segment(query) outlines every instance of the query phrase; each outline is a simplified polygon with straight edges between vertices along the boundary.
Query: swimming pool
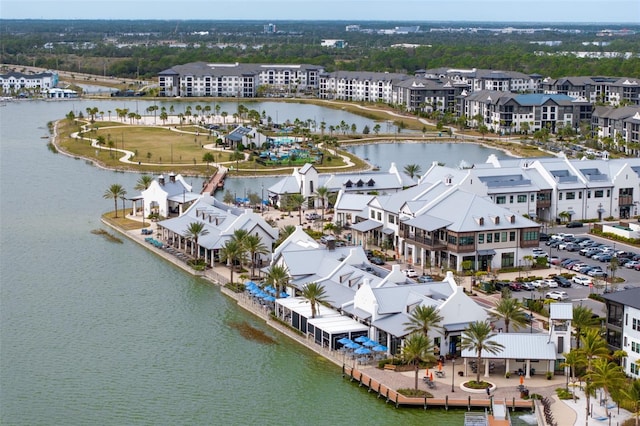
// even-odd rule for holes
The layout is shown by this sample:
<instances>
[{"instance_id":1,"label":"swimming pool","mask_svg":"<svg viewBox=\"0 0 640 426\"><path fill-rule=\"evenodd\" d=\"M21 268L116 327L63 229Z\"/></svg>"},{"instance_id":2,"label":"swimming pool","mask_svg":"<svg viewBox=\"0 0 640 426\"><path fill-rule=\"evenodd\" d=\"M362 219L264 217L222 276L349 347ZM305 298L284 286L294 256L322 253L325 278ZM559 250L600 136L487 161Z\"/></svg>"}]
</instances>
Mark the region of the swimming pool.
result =
<instances>
[{"instance_id":1,"label":"swimming pool","mask_svg":"<svg viewBox=\"0 0 640 426\"><path fill-rule=\"evenodd\" d=\"M282 137L270 137L266 140L276 146L287 144L289 144L296 143L301 141L301 138L284 136L280 136Z\"/></svg>"}]
</instances>

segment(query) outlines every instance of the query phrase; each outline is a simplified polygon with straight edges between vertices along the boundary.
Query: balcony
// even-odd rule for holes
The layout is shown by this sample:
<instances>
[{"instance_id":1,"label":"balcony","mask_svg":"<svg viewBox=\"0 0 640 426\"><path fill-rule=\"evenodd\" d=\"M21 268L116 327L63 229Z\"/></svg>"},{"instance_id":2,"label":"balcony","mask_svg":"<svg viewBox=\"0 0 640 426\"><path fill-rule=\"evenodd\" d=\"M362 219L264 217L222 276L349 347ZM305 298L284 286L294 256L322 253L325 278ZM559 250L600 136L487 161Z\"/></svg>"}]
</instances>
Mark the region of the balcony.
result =
<instances>
[{"instance_id":1,"label":"balcony","mask_svg":"<svg viewBox=\"0 0 640 426\"><path fill-rule=\"evenodd\" d=\"M422 236L418 236L413 233L405 233L404 237L406 241L410 241L418 244L428 249L433 250L439 250L444 249L448 246L444 242L430 238Z\"/></svg>"},{"instance_id":2,"label":"balcony","mask_svg":"<svg viewBox=\"0 0 640 426\"><path fill-rule=\"evenodd\" d=\"M634 204L633 197L634 196L628 195L620 195L619 198L618 205L621 206L630 206Z\"/></svg>"}]
</instances>

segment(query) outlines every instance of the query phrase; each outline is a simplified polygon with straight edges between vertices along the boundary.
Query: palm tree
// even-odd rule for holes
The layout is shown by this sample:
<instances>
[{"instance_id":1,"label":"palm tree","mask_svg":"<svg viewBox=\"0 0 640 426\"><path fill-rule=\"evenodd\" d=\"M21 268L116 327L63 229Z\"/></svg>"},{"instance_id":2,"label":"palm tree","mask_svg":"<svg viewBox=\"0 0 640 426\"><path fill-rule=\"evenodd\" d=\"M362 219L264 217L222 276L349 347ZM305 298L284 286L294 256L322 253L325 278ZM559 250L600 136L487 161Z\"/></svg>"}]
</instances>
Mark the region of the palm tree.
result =
<instances>
[{"instance_id":1,"label":"palm tree","mask_svg":"<svg viewBox=\"0 0 640 426\"><path fill-rule=\"evenodd\" d=\"M209 234L209 233L204 222L193 221L195 222L190 222L187 228L184 232L184 236L189 239L193 241L192 250L192 254L195 247L196 253L196 258L199 258L199 252L198 241L199 237Z\"/></svg>"},{"instance_id":2,"label":"palm tree","mask_svg":"<svg viewBox=\"0 0 640 426\"><path fill-rule=\"evenodd\" d=\"M413 179L413 178L421 173L421 167L417 164L409 164L404 167L404 173L406 173L409 177Z\"/></svg>"},{"instance_id":3,"label":"palm tree","mask_svg":"<svg viewBox=\"0 0 640 426\"><path fill-rule=\"evenodd\" d=\"M511 297L503 298L495 305L494 310L491 314L492 319L497 320L503 320L505 325L505 332L508 333L510 323L513 323L513 328L517 330L526 326L527 324L527 319L525 313L522 309L522 305L519 300Z\"/></svg>"},{"instance_id":4,"label":"palm tree","mask_svg":"<svg viewBox=\"0 0 640 426\"><path fill-rule=\"evenodd\" d=\"M235 266L235 262L240 259L243 252L241 245L236 241L232 239L226 241L219 253L221 261L227 263L230 267L231 272L230 275L230 283L233 283L233 275Z\"/></svg>"},{"instance_id":5,"label":"palm tree","mask_svg":"<svg viewBox=\"0 0 640 426\"><path fill-rule=\"evenodd\" d=\"M140 176L134 187L134 189L138 191L142 191L148 189L150 185L153 180L153 177L145 174L145 175Z\"/></svg>"},{"instance_id":6,"label":"palm tree","mask_svg":"<svg viewBox=\"0 0 640 426\"><path fill-rule=\"evenodd\" d=\"M246 250L250 253L251 273L251 277L255 276L254 275L255 264L256 258L256 254L266 254L270 253L269 248L262 242L261 238L257 235L247 235L243 240L243 245Z\"/></svg>"},{"instance_id":7,"label":"palm tree","mask_svg":"<svg viewBox=\"0 0 640 426\"><path fill-rule=\"evenodd\" d=\"M591 309L585 306L579 305L573 306L573 315L571 323L572 327L574 331L574 335L576 343L576 348L579 349L580 347L580 343L583 333L586 329L595 328L598 324L598 319L593 317L593 313Z\"/></svg>"},{"instance_id":8,"label":"palm tree","mask_svg":"<svg viewBox=\"0 0 640 426\"><path fill-rule=\"evenodd\" d=\"M560 364L560 367L569 368L569 375L573 384L574 380L575 382L575 378L576 368L583 366L584 359L581 355L578 350L572 350L567 353L563 353L565 360L564 362ZM572 392L574 400L575 402L575 392L576 391Z\"/></svg>"},{"instance_id":9,"label":"palm tree","mask_svg":"<svg viewBox=\"0 0 640 426\"><path fill-rule=\"evenodd\" d=\"M628 386L621 392L623 396L629 400L633 403L634 409L633 413L635 418L635 426L639 426L640 402L640 380L636 379L631 382L630 386Z\"/></svg>"},{"instance_id":10,"label":"palm tree","mask_svg":"<svg viewBox=\"0 0 640 426\"><path fill-rule=\"evenodd\" d=\"M468 349L477 353L476 383L480 383L480 368L483 350L491 354L495 354L501 351L504 347L503 345L491 339L497 335L492 330L491 325L486 321L477 321L470 324L463 332L461 345L463 349Z\"/></svg>"},{"instance_id":11,"label":"palm tree","mask_svg":"<svg viewBox=\"0 0 640 426\"><path fill-rule=\"evenodd\" d=\"M276 246L278 245L295 232L296 228L294 225L287 225L279 229L279 238L277 244L276 242Z\"/></svg>"},{"instance_id":12,"label":"palm tree","mask_svg":"<svg viewBox=\"0 0 640 426\"><path fill-rule=\"evenodd\" d=\"M409 364L413 364L415 368L415 389L418 390L418 385L419 363L426 361L433 361L436 359L432 354L433 350L433 346L429 338L422 333L417 332L412 334L404 340L404 344L401 351L401 355L405 362Z\"/></svg>"},{"instance_id":13,"label":"palm tree","mask_svg":"<svg viewBox=\"0 0 640 426\"><path fill-rule=\"evenodd\" d=\"M311 318L315 318L317 312L319 312L319 304L327 302L326 293L324 286L315 282L311 282L303 286L301 296L307 300L311 305Z\"/></svg>"},{"instance_id":14,"label":"palm tree","mask_svg":"<svg viewBox=\"0 0 640 426\"><path fill-rule=\"evenodd\" d=\"M281 294L282 290L287 284L289 280L289 274L288 270L285 266L277 265L273 265L269 270L266 277L266 282L276 287L276 294Z\"/></svg>"},{"instance_id":15,"label":"palm tree","mask_svg":"<svg viewBox=\"0 0 640 426\"><path fill-rule=\"evenodd\" d=\"M321 186L317 188L316 193L317 197L320 199L322 207L322 220L324 220L324 216L326 203L329 192L328 188L324 186Z\"/></svg>"},{"instance_id":16,"label":"palm tree","mask_svg":"<svg viewBox=\"0 0 640 426\"><path fill-rule=\"evenodd\" d=\"M623 389L626 383L625 375L620 366L613 362L605 358L596 358L591 366L591 370L586 374L586 378L591 384L592 389L603 389L606 395ZM605 404L605 412L608 417L609 414L607 404Z\"/></svg>"},{"instance_id":17,"label":"palm tree","mask_svg":"<svg viewBox=\"0 0 640 426\"><path fill-rule=\"evenodd\" d=\"M436 307L437 306L430 306L418 305L412 312L409 318L409 321L403 324L407 333L421 333L425 336L428 336L429 331L432 329L437 329L442 330L442 326L440 324L443 319Z\"/></svg>"},{"instance_id":18,"label":"palm tree","mask_svg":"<svg viewBox=\"0 0 640 426\"><path fill-rule=\"evenodd\" d=\"M114 201L115 218L118 218L117 207L117 202L119 198L123 197L126 193L123 187L119 184L112 184L109 188L103 195L103 198L108 199L113 199Z\"/></svg>"},{"instance_id":19,"label":"palm tree","mask_svg":"<svg viewBox=\"0 0 640 426\"><path fill-rule=\"evenodd\" d=\"M301 194L292 194L288 196L288 203L291 209L294 210L298 210L299 216L299 225L302 225L302 206L304 205L305 199L303 195Z\"/></svg>"},{"instance_id":20,"label":"palm tree","mask_svg":"<svg viewBox=\"0 0 640 426\"><path fill-rule=\"evenodd\" d=\"M592 389L589 382L589 373L591 373L594 360L598 358L604 358L608 356L609 352L606 341L602 337L598 329L593 328L591 329L587 329L584 334L580 337L582 346L579 350L579 352L585 361L586 367L586 373L587 383L585 388L587 417L589 412L591 391Z\"/></svg>"}]
</instances>

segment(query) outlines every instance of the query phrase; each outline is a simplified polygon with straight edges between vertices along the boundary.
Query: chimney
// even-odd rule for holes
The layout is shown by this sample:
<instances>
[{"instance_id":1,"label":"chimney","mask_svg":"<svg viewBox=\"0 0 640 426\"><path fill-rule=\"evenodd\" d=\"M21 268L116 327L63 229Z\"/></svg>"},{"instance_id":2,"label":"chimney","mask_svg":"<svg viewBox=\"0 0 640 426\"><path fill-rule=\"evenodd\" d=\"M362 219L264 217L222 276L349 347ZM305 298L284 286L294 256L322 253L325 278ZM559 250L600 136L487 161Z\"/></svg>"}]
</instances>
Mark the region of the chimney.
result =
<instances>
[{"instance_id":1,"label":"chimney","mask_svg":"<svg viewBox=\"0 0 640 426\"><path fill-rule=\"evenodd\" d=\"M175 175L176 174L172 173L169 175L170 181L170 182L175 183Z\"/></svg>"},{"instance_id":2,"label":"chimney","mask_svg":"<svg viewBox=\"0 0 640 426\"><path fill-rule=\"evenodd\" d=\"M158 181L160 185L164 186L165 182L165 179L163 175L162 174L158 177Z\"/></svg>"}]
</instances>

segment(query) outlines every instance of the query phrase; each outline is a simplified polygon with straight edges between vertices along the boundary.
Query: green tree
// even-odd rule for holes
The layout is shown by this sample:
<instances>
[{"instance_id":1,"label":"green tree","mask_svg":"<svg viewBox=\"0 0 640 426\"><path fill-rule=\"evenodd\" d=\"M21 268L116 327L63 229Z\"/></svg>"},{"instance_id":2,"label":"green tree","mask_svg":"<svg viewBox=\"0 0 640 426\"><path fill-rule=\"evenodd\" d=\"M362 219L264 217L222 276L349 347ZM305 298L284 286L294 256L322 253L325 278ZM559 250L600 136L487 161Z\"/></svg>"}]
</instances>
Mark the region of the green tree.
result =
<instances>
[{"instance_id":1,"label":"green tree","mask_svg":"<svg viewBox=\"0 0 640 426\"><path fill-rule=\"evenodd\" d=\"M584 359L578 350L572 350L567 353L563 353L565 360L564 362L560 364L560 367L569 368L569 375L573 384L575 380L576 376L576 369L582 367L584 362ZM575 389L573 394L574 402L575 400Z\"/></svg>"},{"instance_id":2,"label":"green tree","mask_svg":"<svg viewBox=\"0 0 640 426\"><path fill-rule=\"evenodd\" d=\"M495 305L494 310L491 314L492 319L497 320L503 320L505 325L505 332L509 333L509 325L513 322L513 328L517 330L526 326L527 324L527 319L525 313L522 309L522 305L519 300L511 297L504 297Z\"/></svg>"},{"instance_id":3,"label":"green tree","mask_svg":"<svg viewBox=\"0 0 640 426\"><path fill-rule=\"evenodd\" d=\"M412 334L404 340L404 344L401 351L402 359L408 364L413 364L415 373L414 380L414 384L416 391L418 388L418 383L419 367L421 362L432 361L436 360L432 354L433 350L433 346L430 339L425 335L419 332L417 332Z\"/></svg>"},{"instance_id":4,"label":"green tree","mask_svg":"<svg viewBox=\"0 0 640 426\"><path fill-rule=\"evenodd\" d=\"M640 404L640 380L635 379L627 386L621 392L622 396L631 402L634 408L633 412L635 420L635 426L639 426Z\"/></svg>"},{"instance_id":5,"label":"green tree","mask_svg":"<svg viewBox=\"0 0 640 426\"><path fill-rule=\"evenodd\" d=\"M207 171L209 168L210 163L215 162L215 157L213 153L209 152L208 152L204 154L202 159L207 165Z\"/></svg>"},{"instance_id":6,"label":"green tree","mask_svg":"<svg viewBox=\"0 0 640 426\"><path fill-rule=\"evenodd\" d=\"M242 261L241 257L244 250L239 242L235 240L231 239L227 240L219 252L220 258L222 262L226 262L230 269L230 282L233 283L233 279L235 266L236 262L241 263Z\"/></svg>"},{"instance_id":7,"label":"green tree","mask_svg":"<svg viewBox=\"0 0 640 426\"><path fill-rule=\"evenodd\" d=\"M279 237L276 246L283 242L287 238L296 231L296 227L292 225L287 225L279 229Z\"/></svg>"},{"instance_id":8,"label":"green tree","mask_svg":"<svg viewBox=\"0 0 640 426\"><path fill-rule=\"evenodd\" d=\"M418 178L421 173L421 167L417 164L409 164L404 166L404 173L406 173L409 177L413 179L416 175Z\"/></svg>"},{"instance_id":9,"label":"green tree","mask_svg":"<svg viewBox=\"0 0 640 426\"><path fill-rule=\"evenodd\" d=\"M427 336L430 330L434 329L441 330L443 329L440 324L443 319L436 306L430 306L418 305L411 313L409 317L409 321L404 323L406 333L421 333Z\"/></svg>"},{"instance_id":10,"label":"green tree","mask_svg":"<svg viewBox=\"0 0 640 426\"><path fill-rule=\"evenodd\" d=\"M310 282L303 286L301 296L309 302L311 306L311 317L315 318L317 312L319 312L319 304L326 303L327 301L327 297L326 292L324 286L315 282Z\"/></svg>"},{"instance_id":11,"label":"green tree","mask_svg":"<svg viewBox=\"0 0 640 426\"><path fill-rule=\"evenodd\" d=\"M288 203L290 210L298 210L299 220L299 225L302 225L302 207L305 202L305 197L301 194L290 194L287 198Z\"/></svg>"},{"instance_id":12,"label":"green tree","mask_svg":"<svg viewBox=\"0 0 640 426\"><path fill-rule=\"evenodd\" d=\"M228 190L226 190L224 195L223 198L223 202L230 205L235 203L235 198L233 194Z\"/></svg>"},{"instance_id":13,"label":"green tree","mask_svg":"<svg viewBox=\"0 0 640 426\"><path fill-rule=\"evenodd\" d=\"M592 371L594 361L599 358L606 358L609 354L607 344L602 337L598 329L587 329L580 338L581 340L581 348L577 349L585 361L586 369L586 376L587 382L585 392L586 398L587 416L589 415L590 399L593 388L589 379L589 375Z\"/></svg>"},{"instance_id":14,"label":"green tree","mask_svg":"<svg viewBox=\"0 0 640 426\"><path fill-rule=\"evenodd\" d=\"M199 252L198 241L201 236L208 235L209 233L204 222L195 221L189 223L184 233L185 238L192 240L192 255L194 250L196 251L196 258L199 258Z\"/></svg>"},{"instance_id":15,"label":"green tree","mask_svg":"<svg viewBox=\"0 0 640 426\"><path fill-rule=\"evenodd\" d=\"M251 277L255 276L254 275L256 259L256 255L261 254L266 254L270 253L269 248L264 244L259 236L254 234L250 234L245 237L242 241L243 245L250 255Z\"/></svg>"},{"instance_id":16,"label":"green tree","mask_svg":"<svg viewBox=\"0 0 640 426\"><path fill-rule=\"evenodd\" d=\"M579 349L582 336L584 331L588 329L596 327L598 324L598 319L593 317L593 313L591 309L585 306L579 305L573 306L573 315L571 323L573 330L574 337L576 342L576 348Z\"/></svg>"},{"instance_id":17,"label":"green tree","mask_svg":"<svg viewBox=\"0 0 640 426\"><path fill-rule=\"evenodd\" d=\"M135 191L142 191L148 189L153 180L153 177L145 174L140 176L134 187Z\"/></svg>"},{"instance_id":18,"label":"green tree","mask_svg":"<svg viewBox=\"0 0 640 426\"><path fill-rule=\"evenodd\" d=\"M587 380L591 385L593 389L603 389L605 394L618 393L623 389L626 384L625 375L620 366L606 358L598 358L593 361L590 371L586 375ZM609 415L607 403L605 406L605 412L607 416Z\"/></svg>"},{"instance_id":19,"label":"green tree","mask_svg":"<svg viewBox=\"0 0 640 426\"><path fill-rule=\"evenodd\" d=\"M321 202L322 210L322 220L324 220L325 207L329 192L329 189L325 186L319 186L316 191L316 195Z\"/></svg>"},{"instance_id":20,"label":"green tree","mask_svg":"<svg viewBox=\"0 0 640 426\"><path fill-rule=\"evenodd\" d=\"M274 286L276 290L276 294L280 294L289 282L289 273L288 269L284 266L278 265L273 265L269 270L266 276L266 283Z\"/></svg>"},{"instance_id":21,"label":"green tree","mask_svg":"<svg viewBox=\"0 0 640 426\"><path fill-rule=\"evenodd\" d=\"M485 351L492 354L496 354L502 351L504 346L492 339L497 335L492 330L491 325L486 321L477 321L470 324L463 332L461 345L463 349L475 351L477 355L476 360L477 365L476 374L476 383L480 383L480 376L482 357L482 352Z\"/></svg>"},{"instance_id":22,"label":"green tree","mask_svg":"<svg viewBox=\"0 0 640 426\"><path fill-rule=\"evenodd\" d=\"M126 194L126 190L119 184L112 184L105 192L103 195L103 198L108 199L113 199L114 201L115 218L119 217L118 216L117 207L117 203L118 199L122 197Z\"/></svg>"}]
</instances>

